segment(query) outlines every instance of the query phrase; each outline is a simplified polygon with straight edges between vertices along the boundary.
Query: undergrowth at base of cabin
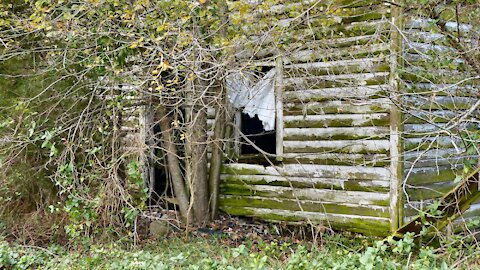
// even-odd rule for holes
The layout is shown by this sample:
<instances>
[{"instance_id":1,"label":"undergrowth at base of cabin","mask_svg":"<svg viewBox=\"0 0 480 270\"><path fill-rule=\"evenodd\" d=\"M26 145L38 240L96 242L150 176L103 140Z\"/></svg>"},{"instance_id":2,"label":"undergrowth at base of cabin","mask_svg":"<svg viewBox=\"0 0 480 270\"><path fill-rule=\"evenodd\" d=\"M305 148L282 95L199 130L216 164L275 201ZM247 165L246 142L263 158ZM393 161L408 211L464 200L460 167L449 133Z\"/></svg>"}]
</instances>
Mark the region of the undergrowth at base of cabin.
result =
<instances>
[{"instance_id":1,"label":"undergrowth at base of cabin","mask_svg":"<svg viewBox=\"0 0 480 270\"><path fill-rule=\"evenodd\" d=\"M288 241L278 240L268 241L248 239L233 246L223 235L203 237L177 237L169 239L151 239L140 246L134 246L120 241L109 244L102 244L86 242L69 247L53 244L46 247L23 245L9 242L0 237L0 269L233 269L376 269L478 269L480 262L479 256L480 248L471 238L466 238L459 235L441 241L435 249L431 243L418 243L408 233L404 239L397 241L390 239L386 241L350 234L321 234L321 240L314 246L311 241Z\"/></svg>"}]
</instances>

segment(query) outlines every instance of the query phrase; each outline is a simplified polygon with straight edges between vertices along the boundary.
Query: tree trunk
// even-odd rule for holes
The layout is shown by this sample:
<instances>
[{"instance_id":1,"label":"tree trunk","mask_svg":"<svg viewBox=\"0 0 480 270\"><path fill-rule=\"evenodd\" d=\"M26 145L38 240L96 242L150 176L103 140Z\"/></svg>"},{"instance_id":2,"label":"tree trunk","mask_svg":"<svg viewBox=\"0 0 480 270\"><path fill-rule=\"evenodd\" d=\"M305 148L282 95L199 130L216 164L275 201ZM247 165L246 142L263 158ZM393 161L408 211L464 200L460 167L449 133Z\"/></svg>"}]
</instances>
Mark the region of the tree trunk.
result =
<instances>
[{"instance_id":1,"label":"tree trunk","mask_svg":"<svg viewBox=\"0 0 480 270\"><path fill-rule=\"evenodd\" d=\"M219 93L217 105L216 110L214 130L214 134L212 142L212 153L210 163L209 178L210 200L210 215L211 219L215 219L217 215L218 211L219 188L220 178L220 173L221 167L223 160L223 141L225 137L226 123L226 116L225 95L223 87L219 85Z\"/></svg>"},{"instance_id":2,"label":"tree trunk","mask_svg":"<svg viewBox=\"0 0 480 270\"><path fill-rule=\"evenodd\" d=\"M207 150L206 143L207 139L206 132L207 131L206 124L206 108L199 108L193 115L194 117L192 137L192 154L193 176L192 194L194 209L195 221L197 224L201 224L207 221L209 217L209 205L208 203L209 195L207 173Z\"/></svg>"},{"instance_id":3,"label":"tree trunk","mask_svg":"<svg viewBox=\"0 0 480 270\"><path fill-rule=\"evenodd\" d=\"M200 225L207 221L209 216L208 194L207 169L207 149L206 145L207 141L206 107L202 101L203 92L207 89L203 86L201 81L197 79L194 84L190 85L187 94L187 123L186 146L186 180L189 186L190 192L190 206L193 210L194 220L196 224Z\"/></svg>"},{"instance_id":4,"label":"tree trunk","mask_svg":"<svg viewBox=\"0 0 480 270\"><path fill-rule=\"evenodd\" d=\"M178 158L177 151L172 135L171 123L170 119L166 110L162 105L158 109L159 118L162 137L162 142L167 158L167 164L169 172L171 176L174 193L179 207L181 217L187 224L192 221L191 214L189 207L189 201L184 182L180 166L180 162Z\"/></svg>"}]
</instances>

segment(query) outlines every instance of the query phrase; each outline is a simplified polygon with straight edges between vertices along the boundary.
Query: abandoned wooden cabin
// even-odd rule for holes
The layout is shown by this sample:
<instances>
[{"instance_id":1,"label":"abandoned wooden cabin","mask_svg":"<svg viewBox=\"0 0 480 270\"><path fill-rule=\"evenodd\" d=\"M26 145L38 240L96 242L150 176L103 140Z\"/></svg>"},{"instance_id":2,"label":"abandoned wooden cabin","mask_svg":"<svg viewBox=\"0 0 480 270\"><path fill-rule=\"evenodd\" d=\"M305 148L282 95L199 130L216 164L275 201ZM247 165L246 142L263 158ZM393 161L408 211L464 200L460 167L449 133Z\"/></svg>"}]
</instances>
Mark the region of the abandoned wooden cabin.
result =
<instances>
[{"instance_id":1,"label":"abandoned wooden cabin","mask_svg":"<svg viewBox=\"0 0 480 270\"><path fill-rule=\"evenodd\" d=\"M267 39L260 37L254 52L237 54L238 61L250 60L253 75L246 71L233 73L227 83L233 114L225 148L224 164L221 175L220 209L232 215L257 217L265 220L322 224L334 228L379 235L388 234L453 187L465 161L478 155L468 152L468 142L463 141L454 130L466 128L459 118L476 104L479 95L478 76L472 75L463 59L459 58L445 36L432 22L404 12L401 8L383 1L289 1L263 12L259 16L270 16L289 41L280 48ZM469 25L450 22L446 26L447 31L460 31L465 38L479 32ZM467 220L480 214L480 203L476 202L464 216ZM213 126L214 109L209 111L209 127ZM470 42L479 42L472 37Z\"/></svg>"}]
</instances>

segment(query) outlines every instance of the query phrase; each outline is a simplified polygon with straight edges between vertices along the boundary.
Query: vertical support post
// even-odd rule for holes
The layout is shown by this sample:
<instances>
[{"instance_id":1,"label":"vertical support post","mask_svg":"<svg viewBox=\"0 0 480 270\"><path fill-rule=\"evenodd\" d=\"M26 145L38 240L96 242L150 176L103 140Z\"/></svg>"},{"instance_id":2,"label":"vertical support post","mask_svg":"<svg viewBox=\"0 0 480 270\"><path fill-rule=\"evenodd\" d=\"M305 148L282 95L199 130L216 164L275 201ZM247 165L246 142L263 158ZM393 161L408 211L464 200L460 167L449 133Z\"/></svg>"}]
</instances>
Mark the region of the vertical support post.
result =
<instances>
[{"instance_id":1,"label":"vertical support post","mask_svg":"<svg viewBox=\"0 0 480 270\"><path fill-rule=\"evenodd\" d=\"M401 7L402 0L393 0L392 5L391 27L390 34L390 74L389 81L391 105L390 112L390 156L391 160L390 165L391 178L390 181L390 205L391 231L394 232L400 227L403 221L403 196L401 192L403 181L403 163L402 159L403 151L401 133L403 129L402 122L402 113L398 106L400 99L400 80L398 70L401 65L402 43L402 39L400 33L403 23L402 21L403 11Z\"/></svg>"},{"instance_id":2,"label":"vertical support post","mask_svg":"<svg viewBox=\"0 0 480 270\"><path fill-rule=\"evenodd\" d=\"M278 55L276 61L276 72L275 85L276 119L276 158L278 162L283 160L283 102L283 55Z\"/></svg>"},{"instance_id":3,"label":"vertical support post","mask_svg":"<svg viewBox=\"0 0 480 270\"><path fill-rule=\"evenodd\" d=\"M235 128L233 132L234 134L234 150L233 157L234 159L238 159L241 153L240 129L242 123L241 122L241 112L239 111L235 111L234 114L234 125L239 128Z\"/></svg>"}]
</instances>

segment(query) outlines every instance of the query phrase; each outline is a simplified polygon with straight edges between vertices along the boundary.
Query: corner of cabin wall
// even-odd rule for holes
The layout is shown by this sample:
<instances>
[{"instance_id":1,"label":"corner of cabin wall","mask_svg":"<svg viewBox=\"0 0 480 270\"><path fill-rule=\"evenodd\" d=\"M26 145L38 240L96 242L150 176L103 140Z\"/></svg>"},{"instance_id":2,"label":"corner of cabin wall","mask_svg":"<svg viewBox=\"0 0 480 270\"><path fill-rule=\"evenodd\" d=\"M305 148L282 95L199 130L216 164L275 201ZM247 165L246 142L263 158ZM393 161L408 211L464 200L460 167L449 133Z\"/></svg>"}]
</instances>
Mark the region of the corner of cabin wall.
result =
<instances>
[{"instance_id":1,"label":"corner of cabin wall","mask_svg":"<svg viewBox=\"0 0 480 270\"><path fill-rule=\"evenodd\" d=\"M391 31L390 36L390 73L389 84L391 88L390 95L391 102L390 119L390 169L391 173L390 194L390 232L393 233L400 227L403 220L403 202L402 198L403 172L403 163L402 158L404 151L402 144L402 133L403 129L402 118L402 113L396 104L399 104L401 96L401 85L399 71L402 67L402 54L403 50L402 41L403 40L400 32L403 28L403 0L392 0Z\"/></svg>"}]
</instances>

